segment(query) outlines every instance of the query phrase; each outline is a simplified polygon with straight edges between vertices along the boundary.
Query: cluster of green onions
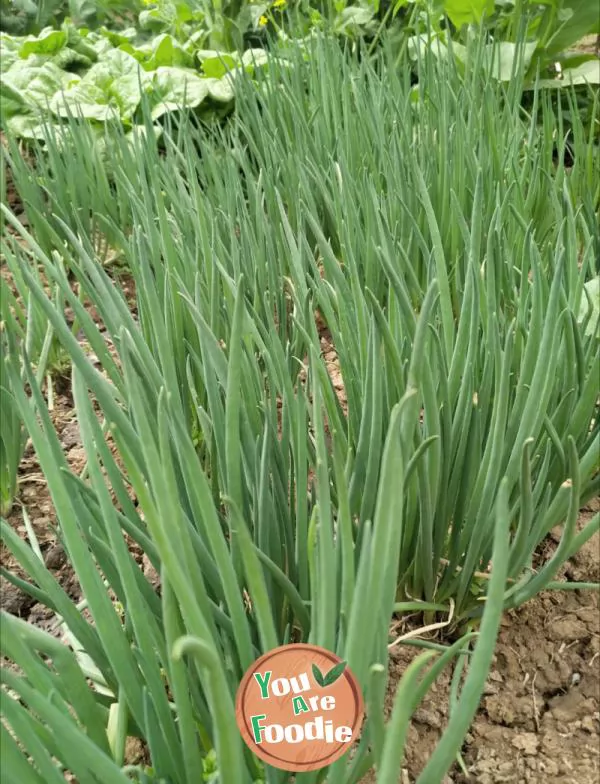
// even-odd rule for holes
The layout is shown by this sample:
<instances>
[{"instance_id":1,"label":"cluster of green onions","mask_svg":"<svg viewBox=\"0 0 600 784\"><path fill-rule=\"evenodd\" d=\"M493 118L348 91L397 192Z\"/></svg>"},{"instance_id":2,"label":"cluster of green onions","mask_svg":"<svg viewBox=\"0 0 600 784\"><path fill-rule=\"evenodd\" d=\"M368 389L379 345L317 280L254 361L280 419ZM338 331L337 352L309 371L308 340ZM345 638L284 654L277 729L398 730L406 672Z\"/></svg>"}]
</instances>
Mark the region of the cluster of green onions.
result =
<instances>
[{"instance_id":1,"label":"cluster of green onions","mask_svg":"<svg viewBox=\"0 0 600 784\"><path fill-rule=\"evenodd\" d=\"M290 781L289 774L261 765L245 748L235 722L234 693L245 670L262 653L286 642L307 641L339 653L361 682L369 714L357 749L324 772L296 775L297 784L357 784L373 765L380 784L398 784L410 716L445 666L468 657L468 672L447 726L418 783L439 784L458 753L488 675L501 613L546 588L583 588L554 581L557 570L600 526L599 515L578 530L577 509L599 490L598 339L584 285L597 273L598 158L574 109L570 139L575 163L568 171L561 160L568 136L542 94L531 117L521 112L517 80L506 89L427 57L416 88L382 59L359 63L323 41L312 57L282 69L274 62L264 80L241 89L235 117L225 130L205 130L183 113L158 147L150 135L131 144L118 130L99 146L93 130L74 119L38 151L34 177L13 143L7 158L27 212L27 228L4 206L2 253L44 339L33 352L13 306L1 316L9 333L2 374L12 413L7 462L16 468L25 432L35 450L56 510L57 534L81 585L83 601L76 605L44 564L32 532L28 543L3 519L2 540L27 576L2 575L53 610L61 627L60 640L16 617L3 615L2 653L19 668L3 668L3 756L14 781L59 783L68 769L81 782L197 782L204 760L215 751L220 784ZM422 610L424 622L452 617L451 638L428 643L403 676L388 724L384 719L390 620L396 612ZM71 469L50 415L43 379L48 341L57 341L70 360L73 400L87 462L81 475ZM317 311L337 352L348 407L341 405L321 352ZM564 533L551 561L534 570L533 557L539 542L559 523ZM152 766L127 765L127 737L142 738ZM160 575L160 593L148 582L129 545L133 541ZM123 268L133 277L137 309L134 314L117 282ZM64 303L76 321L65 321Z\"/></svg>"}]
</instances>

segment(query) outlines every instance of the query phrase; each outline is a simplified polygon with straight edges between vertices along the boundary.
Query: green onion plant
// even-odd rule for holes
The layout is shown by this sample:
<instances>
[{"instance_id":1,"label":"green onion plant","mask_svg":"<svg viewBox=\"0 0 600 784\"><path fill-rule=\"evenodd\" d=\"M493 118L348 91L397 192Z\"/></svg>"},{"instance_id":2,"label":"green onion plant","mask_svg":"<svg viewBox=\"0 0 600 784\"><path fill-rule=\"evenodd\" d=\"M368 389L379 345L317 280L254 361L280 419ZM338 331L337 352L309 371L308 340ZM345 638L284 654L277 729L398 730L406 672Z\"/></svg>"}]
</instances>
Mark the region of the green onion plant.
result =
<instances>
[{"instance_id":1,"label":"green onion plant","mask_svg":"<svg viewBox=\"0 0 600 784\"><path fill-rule=\"evenodd\" d=\"M17 271L10 277L0 276L0 416L1 420L0 437L0 515L9 516L17 493L19 468L27 438L27 434L15 400L11 377L7 369L7 362L15 363L20 367L23 352L35 365L36 378L41 382L53 357L53 349L57 348L53 338L53 329L30 293ZM51 401L51 380L49 374L46 378ZM22 371L19 386L24 380ZM3 247L10 247L3 241Z\"/></svg>"},{"instance_id":2,"label":"green onion plant","mask_svg":"<svg viewBox=\"0 0 600 784\"><path fill-rule=\"evenodd\" d=\"M357 675L369 710L358 748L324 772L295 775L298 783L358 784L372 766L381 784L397 784L410 717L438 674L458 656L469 656L466 678L445 731L418 783L439 784L461 746L487 677L502 611L551 586L559 568L600 526L599 515L578 530L577 511L599 489L598 338L578 316L584 286L596 273L597 152L581 127L573 126L574 166L568 170L552 156L564 143L560 121L543 110L541 127L520 110L518 86L484 83L477 68L461 76L447 63L424 57L417 89L385 59L358 62L325 41L310 56L241 88L236 117L221 133L195 126L185 115L156 142L114 135L101 154L76 123L37 151L45 174L38 184L13 160L16 187L31 188L27 228L4 206L4 219L22 239L3 248L11 274L25 286L72 362L72 393L87 463L83 476L71 470L49 416L43 389L26 354L4 359L14 404L34 447L55 506L60 539L81 585L83 600L78 606L6 520L2 539L27 576L4 576L56 612L61 639L7 615L1 652L20 669L3 668L3 755L15 780L60 782L68 770L81 782L196 782L208 759L215 759L221 784L290 781L290 775L259 763L245 748L235 723L234 694L244 672L260 654L283 643L307 641L337 652ZM453 623L440 651L426 650L404 674L388 725L383 719L390 619L415 602L428 622L452 614ZM135 313L98 254L99 230L118 248L136 286ZM562 539L552 560L536 570L533 557L538 545L555 525L562 525ZM322 338L336 349L346 398L340 401L322 353ZM128 736L142 738L151 762L131 767L124 754ZM157 592L141 568L131 542L161 576ZM73 311L85 345L65 319L62 302ZM45 292L37 265L56 294Z\"/></svg>"}]
</instances>

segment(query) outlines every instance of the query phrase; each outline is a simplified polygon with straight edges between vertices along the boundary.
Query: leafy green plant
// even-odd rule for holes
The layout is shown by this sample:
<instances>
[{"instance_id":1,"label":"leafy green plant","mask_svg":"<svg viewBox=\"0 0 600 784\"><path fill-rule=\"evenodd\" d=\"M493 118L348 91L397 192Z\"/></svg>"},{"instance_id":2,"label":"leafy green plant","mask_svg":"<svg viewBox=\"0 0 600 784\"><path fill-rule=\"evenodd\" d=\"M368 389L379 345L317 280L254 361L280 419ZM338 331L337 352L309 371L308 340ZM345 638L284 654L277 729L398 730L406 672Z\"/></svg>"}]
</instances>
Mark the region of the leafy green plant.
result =
<instances>
[{"instance_id":1,"label":"leafy green plant","mask_svg":"<svg viewBox=\"0 0 600 784\"><path fill-rule=\"evenodd\" d=\"M2 30L14 34L27 34L51 22L57 12L65 6L62 0L43 0L39 3L32 0L2 0L0 7L0 21Z\"/></svg>"},{"instance_id":2,"label":"leafy green plant","mask_svg":"<svg viewBox=\"0 0 600 784\"><path fill-rule=\"evenodd\" d=\"M66 18L70 18L77 24L96 25L109 22L112 26L125 18L130 17L140 10L142 3L137 0L50 0L3 0L0 4L0 30L13 35L36 35L47 26L59 26Z\"/></svg>"},{"instance_id":3,"label":"leafy green plant","mask_svg":"<svg viewBox=\"0 0 600 784\"><path fill-rule=\"evenodd\" d=\"M398 47L397 67L407 50L414 64L426 49L441 58L454 57L460 69L472 67L466 60L470 52L487 75L508 84L522 70L526 91L536 84L546 89L597 84L600 73L597 56L572 49L583 35L599 32L597 15L586 0L559 0L541 5L525 0L514 5L509 13L489 0L450 0L434 4L421 0L391 4L341 2L320 10L306 3L191 2L162 1L145 5L139 16L138 25L116 31L99 25L114 5L110 2L97 9L95 29L79 26L91 11L85 2L70 10L77 24L39 13L36 35L0 34L4 70L0 82L1 105L0 127L23 139L44 138L47 124L58 124L69 114L91 121L93 127L116 120L138 134L144 98L155 109L156 133L160 133L163 115L179 110L184 103L203 117L220 117L232 109L236 79L243 70L251 73L265 65L268 45L283 54L292 35L309 44L314 30L325 30L332 35L369 41L369 52L384 39ZM481 37L482 47L472 46L476 37Z\"/></svg>"},{"instance_id":4,"label":"leafy green plant","mask_svg":"<svg viewBox=\"0 0 600 784\"><path fill-rule=\"evenodd\" d=\"M427 17L426 30L417 30L410 43L413 51L426 47L441 57L454 56L464 66L468 51L466 47L473 34L473 25L478 27L477 35L484 35L487 40L478 60L479 65L492 77L508 83L522 69L526 89L532 89L535 84L547 88L600 83L600 70L597 54L581 52L573 47L584 37L600 33L600 20L596 9L586 0L555 0L545 3L523 0L512 3L496 3L492 0L447 0L437 5L437 12ZM452 24L452 33L444 23L446 15ZM397 10L407 3L397 3Z\"/></svg>"},{"instance_id":5,"label":"leafy green plant","mask_svg":"<svg viewBox=\"0 0 600 784\"><path fill-rule=\"evenodd\" d=\"M600 279L596 277L585 284L582 292L581 303L578 316L578 321L585 325L585 335L596 336L600 328Z\"/></svg>"},{"instance_id":6,"label":"leafy green plant","mask_svg":"<svg viewBox=\"0 0 600 784\"><path fill-rule=\"evenodd\" d=\"M0 279L0 414L2 421L0 437L0 515L7 516L10 512L17 492L19 467L26 441L26 432L14 398L14 391L7 370L7 362L20 364L20 355L23 350L35 365L37 378L41 382L49 369L56 369L62 354L60 348L53 339L53 331L43 313L37 306L21 276L15 273L9 281L3 275ZM3 235L1 246L3 259L12 252L15 238L4 237L5 226L2 222ZM3 148L3 174L7 172L4 160L6 154ZM6 193L6 181L3 175L2 189Z\"/></svg>"},{"instance_id":7,"label":"leafy green plant","mask_svg":"<svg viewBox=\"0 0 600 784\"><path fill-rule=\"evenodd\" d=\"M290 224L305 227L310 238L298 251L312 268L313 291L337 349L348 401L347 424L333 408L328 415L348 436L347 443L355 462L347 464L351 514L361 520L371 517L373 499L364 488L369 488L387 404L406 383L407 351L412 350L409 304L419 311L429 276L435 273L440 283L440 331L429 372L431 387L422 404L425 425L413 448L428 455L413 476L405 520L415 521L406 541L423 551L410 551L401 566L406 594L435 602L456 598L458 613L477 614L470 591L475 571L487 571L485 496L504 475L510 482L513 525L521 529L515 541L509 578L528 582L521 570L531 568L524 556L566 512L563 486L571 436L582 446L582 490L587 497L598 489L598 421L593 379L598 367L598 342L575 327L582 350L582 385L575 394L568 351L571 326L553 332L566 302L574 323L585 281L597 274L595 216L600 200L595 174L599 154L581 126L574 126L574 180L553 163L555 141L564 131L545 100L540 140L531 147L539 120L521 115L519 82L503 98L501 116L494 86L469 77L450 99L444 85L453 78L442 65L444 89L434 90L436 70L429 59L424 83L383 119L379 108L388 102L364 89L342 98L346 76L333 77L318 89L329 96L331 109L299 119L296 103L282 103L277 91L269 92L278 113L251 105L240 107L258 166L267 171L283 156L289 161L274 185L290 213ZM567 398L582 394L586 413L577 437L561 412ZM426 578L423 564L431 563L432 544L457 559L440 581L437 567ZM373 307L385 335L383 354L373 352L367 318ZM341 147L331 129L348 126L353 116L362 117L361 126ZM563 195L558 199L531 185L550 175ZM367 199L359 173L365 165L378 174ZM448 111L458 123L454 134L424 129L439 128ZM531 493L542 505L530 518L520 499ZM300 171L293 163L302 149L311 149L311 165ZM552 370L562 367L566 374L552 377L542 351L553 344ZM382 420L364 420L366 401L380 409ZM375 365L383 377L379 387L355 381L371 378ZM469 148L490 150L483 174L481 157L469 154ZM477 124L457 107L479 106ZM488 340L499 341L477 355L474 347ZM515 129L522 142L515 147L505 134ZM549 453L560 443L561 469ZM557 498L545 507L548 482ZM538 284L537 265L552 286ZM503 397L507 406L500 420L498 406ZM518 182L505 172L521 170ZM311 260L316 246L321 268ZM403 86L391 84L392 93L399 94ZM437 397L444 388L448 397L444 403ZM538 240L530 246L532 225ZM498 473L495 481L489 471L494 464ZM529 385L537 378L539 393ZM407 98L419 94L416 104ZM330 172L325 184L321 172Z\"/></svg>"},{"instance_id":8,"label":"leafy green plant","mask_svg":"<svg viewBox=\"0 0 600 784\"><path fill-rule=\"evenodd\" d=\"M45 140L48 128L71 116L91 122L94 129L99 131L102 123L117 122L137 132L143 129L142 104L149 104L155 123L167 113L179 111L184 106L204 115L218 115L231 109L236 81L240 73L253 74L267 63L264 51L251 49L240 55L223 56L219 51L200 50L200 42L193 38L181 45L171 34L163 33L146 43L139 43L128 33L115 34L103 28L98 32L77 29L66 23L61 29L45 28L38 37L17 38L4 35L0 38L5 58L0 84L2 99L1 126L15 137Z\"/></svg>"}]
</instances>

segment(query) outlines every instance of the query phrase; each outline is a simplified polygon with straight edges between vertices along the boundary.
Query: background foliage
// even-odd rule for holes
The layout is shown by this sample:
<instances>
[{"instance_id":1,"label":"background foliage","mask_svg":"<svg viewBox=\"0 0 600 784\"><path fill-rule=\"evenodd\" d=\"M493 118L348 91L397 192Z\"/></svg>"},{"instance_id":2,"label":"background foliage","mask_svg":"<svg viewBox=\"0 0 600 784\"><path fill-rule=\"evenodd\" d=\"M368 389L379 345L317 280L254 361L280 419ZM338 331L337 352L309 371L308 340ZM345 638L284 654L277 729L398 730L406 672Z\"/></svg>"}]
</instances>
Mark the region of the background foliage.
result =
<instances>
[{"instance_id":1,"label":"background foliage","mask_svg":"<svg viewBox=\"0 0 600 784\"><path fill-rule=\"evenodd\" d=\"M265 47L284 57L291 36L297 42L322 31L370 51L380 44L383 32L399 51L398 64L407 51L414 70L417 58L429 47L437 57L454 57L459 68L466 67L470 39L482 35L486 43L477 66L491 78L507 82L523 68L525 89L535 84L554 89L571 85L599 84L600 72L597 55L572 49L583 36L600 32L597 9L585 0L556 0L543 4L523 0L496 4L491 0L400 0L394 4L371 1L313 4L280 0L270 3L242 2L184 2L130 3L47 2L37 4L27 0L3 8L0 42L4 68L1 80L2 109L0 124L23 138L42 138L41 121L59 122L68 114L86 119L95 125L116 119L130 129L139 121L142 96L147 95L156 120L185 103L204 119L222 116L231 110L236 79L241 69L250 70L265 63Z\"/></svg>"}]
</instances>

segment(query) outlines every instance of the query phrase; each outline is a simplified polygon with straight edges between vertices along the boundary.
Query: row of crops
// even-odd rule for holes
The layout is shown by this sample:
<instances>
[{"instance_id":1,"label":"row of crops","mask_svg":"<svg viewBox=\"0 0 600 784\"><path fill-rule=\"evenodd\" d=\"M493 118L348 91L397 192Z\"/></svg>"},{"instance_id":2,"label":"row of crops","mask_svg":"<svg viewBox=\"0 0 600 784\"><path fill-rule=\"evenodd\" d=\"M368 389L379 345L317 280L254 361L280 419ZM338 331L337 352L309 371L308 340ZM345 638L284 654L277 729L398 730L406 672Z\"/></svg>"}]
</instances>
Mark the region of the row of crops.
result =
<instances>
[{"instance_id":1,"label":"row of crops","mask_svg":"<svg viewBox=\"0 0 600 784\"><path fill-rule=\"evenodd\" d=\"M46 629L12 613L2 612L2 770L8 782L223 784L359 784L371 770L379 784L399 784L411 717L442 672L452 667L456 686L448 722L417 783L440 784L457 759L488 677L502 615L545 590L597 591L598 584L559 581L559 568L600 530L600 513L581 525L578 510L600 492L599 339L600 179L598 57L575 44L599 28L588 3L401 2L3 3L2 72L1 481L2 578L46 607L53 621ZM289 774L249 754L235 722L236 689L251 663L271 648L304 641L334 652L353 670L364 696L366 717L359 743L342 760L318 772ZM23 454L33 455L52 503L51 535L61 544L81 592L76 597L45 563L39 529L31 522L19 486ZM85 465L73 466L57 429L54 394L59 377L67 385ZM399 683L388 722L385 710L390 645L423 648ZM558 525L561 539L549 560L540 557L540 546ZM392 621L411 615L406 641L389 636ZM133 763L126 752L131 737L141 742L145 760ZM323 352L324 338L336 353L336 378Z\"/></svg>"}]
</instances>

